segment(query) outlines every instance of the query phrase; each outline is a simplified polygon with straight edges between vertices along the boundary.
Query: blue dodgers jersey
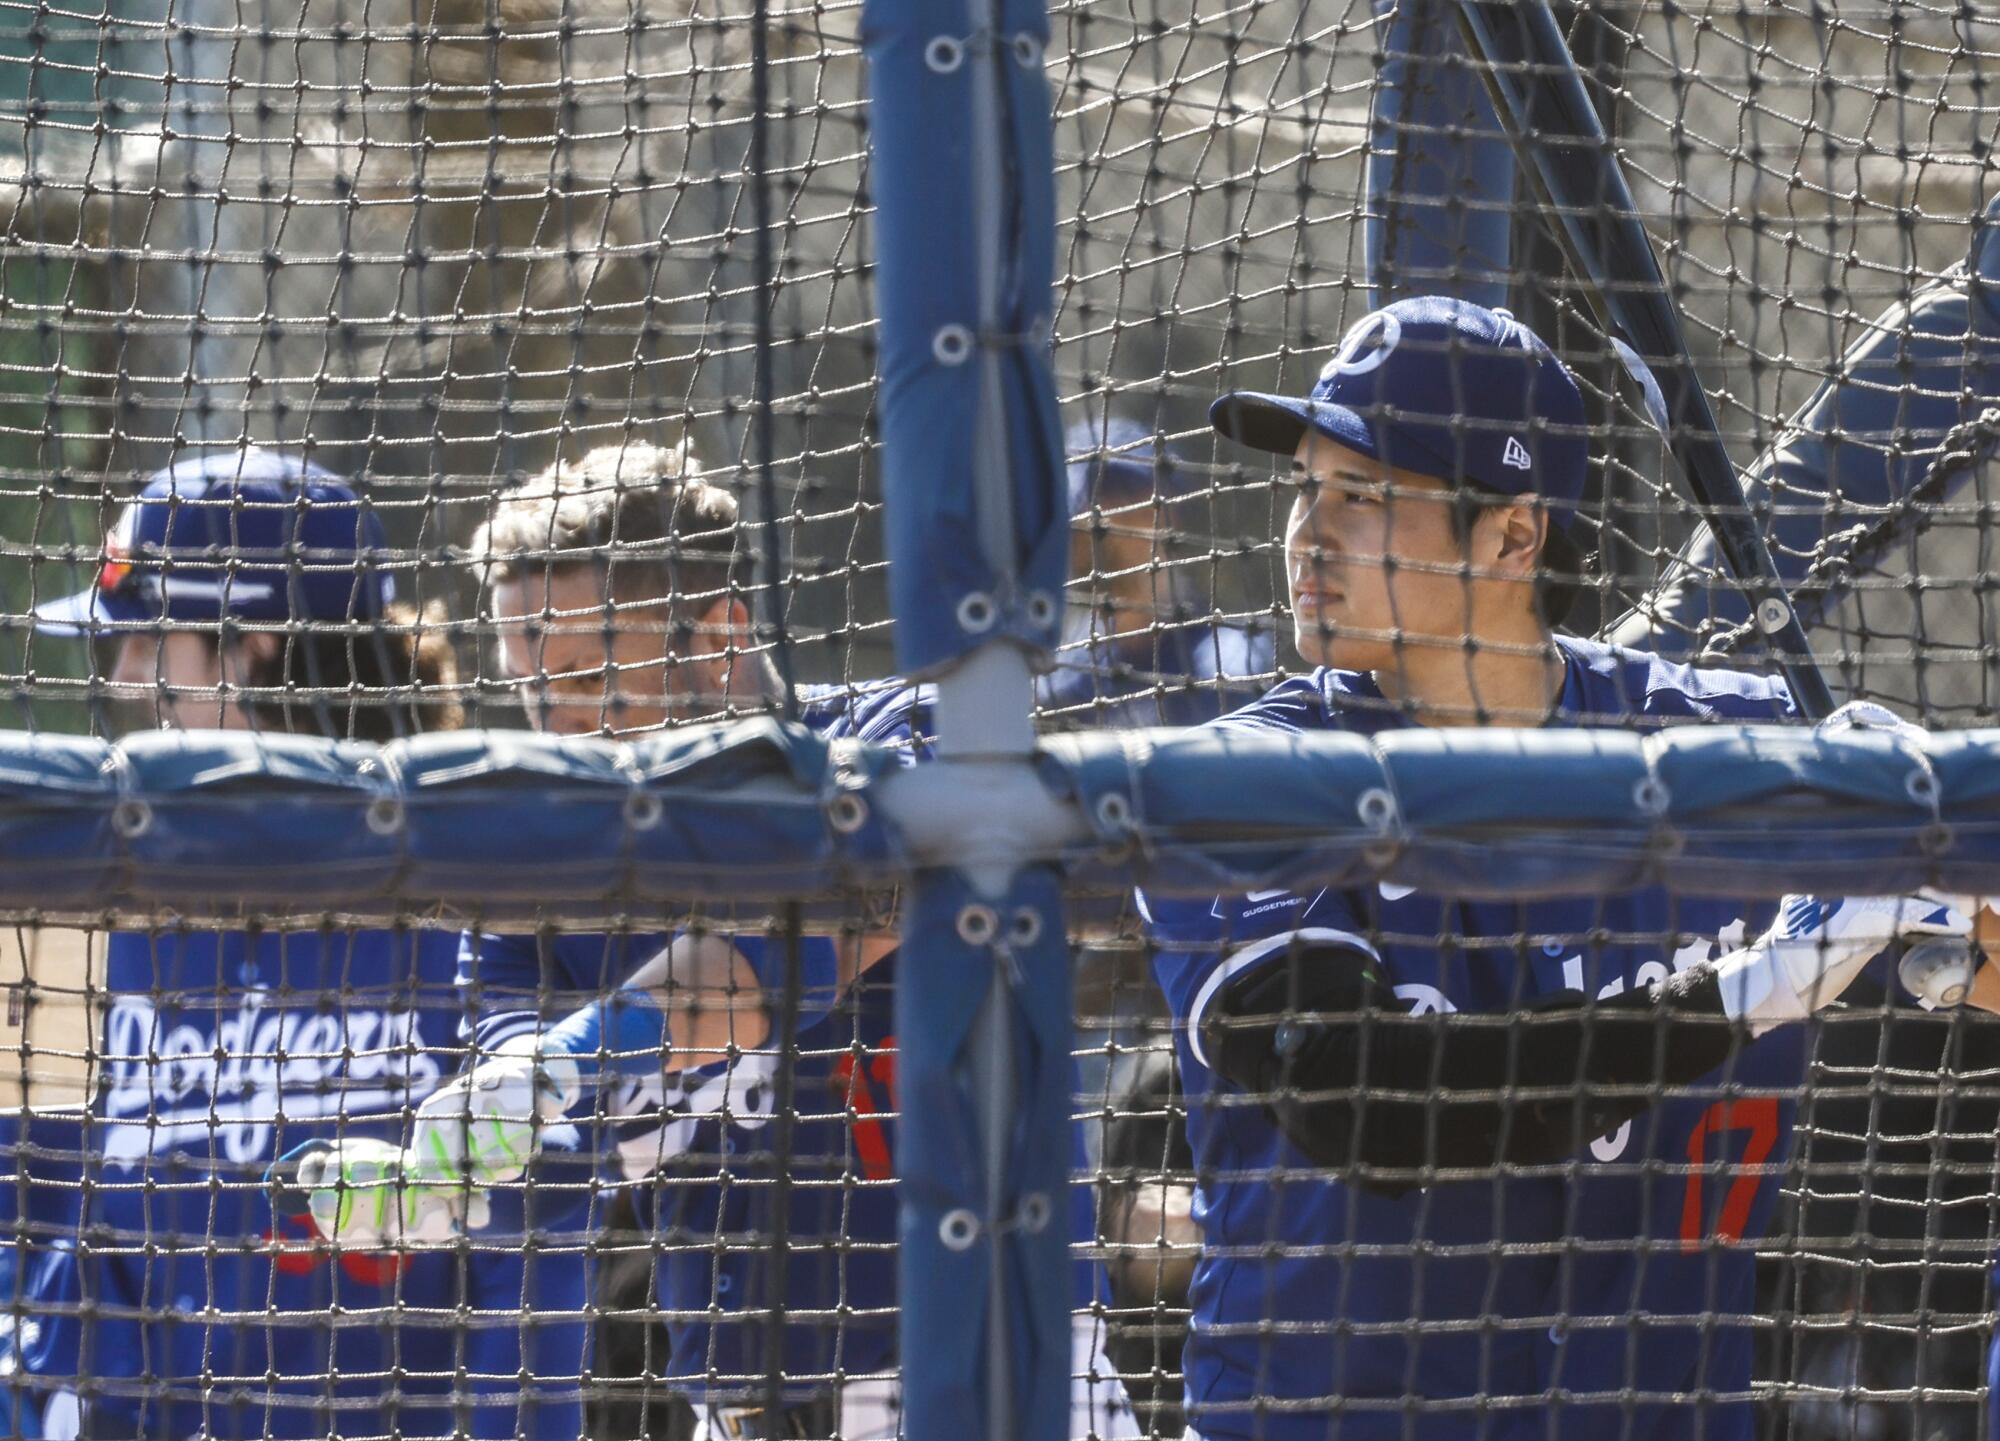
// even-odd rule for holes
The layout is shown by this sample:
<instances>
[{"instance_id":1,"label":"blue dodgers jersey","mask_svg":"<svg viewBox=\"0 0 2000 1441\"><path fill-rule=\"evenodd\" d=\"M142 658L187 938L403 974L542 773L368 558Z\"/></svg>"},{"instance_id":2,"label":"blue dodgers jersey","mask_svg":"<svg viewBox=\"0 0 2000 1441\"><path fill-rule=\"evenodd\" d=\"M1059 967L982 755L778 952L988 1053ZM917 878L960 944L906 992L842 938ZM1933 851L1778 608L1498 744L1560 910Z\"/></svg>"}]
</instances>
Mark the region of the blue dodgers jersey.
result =
<instances>
[{"instance_id":1,"label":"blue dodgers jersey","mask_svg":"<svg viewBox=\"0 0 2000 1441\"><path fill-rule=\"evenodd\" d=\"M2000 1396L2000 1335L1996 1335L1989 1347L1986 1372L1989 1388L1989 1396ZM1991 1441L2000 1441L2000 1406L1989 1400L1987 1407L1988 1423L1988 1436ZM1996 1292L2000 1292L2000 1271L1994 1277Z\"/></svg>"},{"instance_id":2,"label":"blue dodgers jersey","mask_svg":"<svg viewBox=\"0 0 2000 1441\"><path fill-rule=\"evenodd\" d=\"M929 755L933 742L932 717L935 695L933 687L909 685L897 679L848 685L805 685L796 689L801 722L830 739L851 739L903 749L910 761Z\"/></svg>"},{"instance_id":3,"label":"blue dodgers jersey","mask_svg":"<svg viewBox=\"0 0 2000 1441\"><path fill-rule=\"evenodd\" d=\"M766 1056L749 1084L738 1081L728 1106L695 1104L679 1154L664 1157L653 1182L634 1189L635 1207L655 1249L655 1299L671 1341L665 1370L671 1388L699 1403L760 1403L768 1366L768 1309L781 1301L786 1310L781 1367L793 1402L833 1391L836 1379L893 1372L897 1353L896 1284L897 1196L894 1175L896 1088L893 957L873 967L835 1011L798 1037L793 1083L795 1121L785 1154L778 1154L774 1121L776 1058ZM782 1270L770 1254L782 1192L790 1240ZM721 1085L720 1067L686 1078L692 1091Z\"/></svg>"},{"instance_id":4,"label":"blue dodgers jersey","mask_svg":"<svg viewBox=\"0 0 2000 1441\"><path fill-rule=\"evenodd\" d=\"M563 933L546 931L530 934L465 933L458 956L457 983L466 1000L469 1060L484 1056L512 1037L540 1032L558 1019L616 989L671 942L674 932ZM931 689L891 682L855 687L800 687L800 720L829 739L849 738L901 749L912 762L928 750ZM649 1175L661 1154L671 1155L687 1142L690 1093L656 1075L618 1078L603 1111L614 1123L609 1141L626 1179ZM807 996L832 996L838 961L834 940L810 935L800 942L800 965ZM787 961L784 946L763 935L731 931L729 940L748 958L763 984L775 988L781 981ZM768 1060L752 1056L745 1063L754 1066Z\"/></svg>"},{"instance_id":5,"label":"blue dodgers jersey","mask_svg":"<svg viewBox=\"0 0 2000 1441\"><path fill-rule=\"evenodd\" d=\"M798 1116L787 1166L768 1150L779 1058L771 1048L745 1054L732 1066L620 1079L605 1104L609 1122L601 1135L616 1181L630 1186L660 1245L655 1286L673 1344L665 1372L698 1401L757 1400L763 1376L763 1319L732 1316L770 1303L756 1298L781 1290L790 1313L784 1335L785 1370L801 1399L828 1389L814 1378L888 1370L895 1355L893 1127L892 957L873 967L851 997L800 1032L794 1082ZM474 1049L483 1055L511 1036L533 1032L618 985L673 939L670 932L578 935L468 935L461 953L458 983L472 1000ZM799 693L801 720L830 739L851 738L900 749L912 763L929 751L929 689L889 683L858 687L805 687ZM779 1174L789 1177L790 1230L796 1239L781 1278L761 1259ZM731 935L765 979L780 974L782 947L763 936ZM802 968L808 977L831 974L836 950L830 937L802 938Z\"/></svg>"},{"instance_id":6,"label":"blue dodgers jersey","mask_svg":"<svg viewBox=\"0 0 2000 1441\"><path fill-rule=\"evenodd\" d=\"M1198 1027L1226 975L1286 952L1281 936L1377 952L1388 980L1413 1013L1511 1011L1529 998L1578 989L1601 996L1654 982L1762 929L1771 907L1649 890L1595 898L1509 903L1459 903L1386 883L1367 892L1269 893L1190 901L1142 898L1158 948L1154 968L1175 1017L1204 1246L1194 1279L1186 1372L1190 1425L1209 1441L1323 1441L1342 1438L1750 1438L1754 1242L1774 1208L1804 1069L1803 1028L1786 1028L1747 1047L1727 1066L1582 1149L1573 1163L1520 1175L1447 1182L1390 1199L1327 1179L1282 1137L1263 1109L1212 1076L1200 1055ZM1781 684L1746 674L1696 670L1563 637L1567 674L1557 724L1653 727L1692 720L1775 721L1794 717ZM1404 724L1367 676L1325 670L1287 683L1219 724L1230 729L1378 731Z\"/></svg>"},{"instance_id":7,"label":"blue dodgers jersey","mask_svg":"<svg viewBox=\"0 0 2000 1441\"><path fill-rule=\"evenodd\" d=\"M461 1010L452 982L457 938L445 932L327 931L255 934L189 931L110 937L99 1099L79 1138L92 1184L82 1225L24 1265L24 1303L48 1319L8 1337L20 1370L36 1378L39 1403L16 1418L32 1434L61 1431L82 1405L87 1434L281 1438L379 1434L388 1416L406 1434L441 1434L452 1429L452 1374L463 1363L482 1376L516 1376L523 1364L560 1364L564 1376L587 1362L587 1329L575 1322L524 1320L524 1295L544 1313L579 1315L582 1289L557 1269L503 1254L483 1270L443 1251L400 1256L330 1253L303 1218L273 1215L263 1173L274 1159L310 1138L369 1137L401 1141L407 1112L445 1076ZM523 1387L480 1385L468 1417L477 1435L573 1436L582 1418L572 1387ZM488 1323L468 1330L448 1320L461 1303ZM376 1324L332 1324L335 1308Z\"/></svg>"},{"instance_id":8,"label":"blue dodgers jersey","mask_svg":"<svg viewBox=\"0 0 2000 1441\"><path fill-rule=\"evenodd\" d=\"M468 1000L467 1041L460 1043L466 1064L475 1064L513 1037L544 1033L565 1016L615 990L674 939L674 932L465 934L458 953L457 987ZM640 1180L650 1175L662 1157L674 1155L691 1141L695 1116L704 1105L721 1105L721 1091L704 1088L705 1070L667 1074L657 1071L609 1076L596 1114L580 1121L609 1163L609 1173L617 1180ZM782 973L785 946L774 938L731 931L723 933L762 975ZM837 946L829 936L803 936L799 943L801 970L808 976L833 977L837 967ZM572 1203L588 1197L588 1185L566 1164L537 1168L536 1180ZM776 1060L769 1048L744 1054L730 1080L736 1091L755 1086L764 1072L774 1070Z\"/></svg>"}]
</instances>

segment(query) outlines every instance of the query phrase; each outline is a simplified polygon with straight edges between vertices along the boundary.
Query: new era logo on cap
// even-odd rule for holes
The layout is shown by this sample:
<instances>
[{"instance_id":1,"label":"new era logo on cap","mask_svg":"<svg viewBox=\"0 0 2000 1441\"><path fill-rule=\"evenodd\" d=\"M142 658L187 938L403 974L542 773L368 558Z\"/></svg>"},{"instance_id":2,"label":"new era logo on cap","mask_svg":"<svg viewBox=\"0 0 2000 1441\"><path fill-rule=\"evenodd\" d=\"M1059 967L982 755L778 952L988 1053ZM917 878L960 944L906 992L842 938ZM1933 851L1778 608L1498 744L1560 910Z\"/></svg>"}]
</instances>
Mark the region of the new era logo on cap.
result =
<instances>
[{"instance_id":1,"label":"new era logo on cap","mask_svg":"<svg viewBox=\"0 0 2000 1441\"><path fill-rule=\"evenodd\" d=\"M1517 437L1509 437L1506 441L1502 457L1502 465L1525 471L1532 469L1532 463L1528 450Z\"/></svg>"}]
</instances>

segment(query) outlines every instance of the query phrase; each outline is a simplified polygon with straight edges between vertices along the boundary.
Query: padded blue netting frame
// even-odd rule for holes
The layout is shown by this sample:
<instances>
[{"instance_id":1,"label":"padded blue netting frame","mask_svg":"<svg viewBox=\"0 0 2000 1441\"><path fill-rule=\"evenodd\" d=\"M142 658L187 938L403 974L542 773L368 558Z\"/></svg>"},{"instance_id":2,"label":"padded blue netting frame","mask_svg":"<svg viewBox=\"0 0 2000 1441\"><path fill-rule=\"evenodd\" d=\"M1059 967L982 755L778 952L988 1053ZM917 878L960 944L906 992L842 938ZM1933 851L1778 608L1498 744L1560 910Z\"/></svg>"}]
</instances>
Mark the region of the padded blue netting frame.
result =
<instances>
[{"instance_id":1,"label":"padded blue netting frame","mask_svg":"<svg viewBox=\"0 0 2000 1441\"><path fill-rule=\"evenodd\" d=\"M828 747L797 727L755 719L682 741L577 744L521 736L498 748L422 741L380 748L249 737L159 735L118 744L10 736L0 748L0 909L41 921L146 918L389 921L412 915L560 912L579 921L700 902L723 890L749 916L790 898L877 889L912 876L904 944L932 963L902 970L903 1197L904 1425L949 1411L966 1434L999 1384L1010 1436L1069 1435L1069 1238L1049 1220L1068 1180L1070 1005L1061 887L1066 876L1084 911L1116 914L1133 878L1157 896L1390 882L1458 895L1522 900L1647 886L1772 896L1805 888L1991 888L2000 869L2000 731L1968 731L1923 741L1722 725L1660 734L1491 732L1302 737L1260 743L1169 731L1052 740L1017 765L1056 816L1002 873L995 846L964 872L921 819L965 765L998 794L990 759L905 768L892 751ZM982 1122L979 1040L992 975L1006 984L1015 1071L997 1175L967 1142ZM60 1188L76 1134L51 1123L21 1138L21 1180ZM518 884L559 832L566 863ZM15 1224L30 1247L54 1239L31 1206ZM1040 916L1058 941L1041 945L1023 916ZM272 864L273 832L286 836L286 860Z\"/></svg>"},{"instance_id":2,"label":"padded blue netting frame","mask_svg":"<svg viewBox=\"0 0 2000 1441\"><path fill-rule=\"evenodd\" d=\"M1168 729L1036 738L1031 675L1058 647L1069 528L1059 403L1071 389L1047 349L1058 288L1048 11L1034 0L867 0L856 41L867 55L886 578L897 668L938 685L938 758L912 770L891 749L825 739L772 716L615 743L478 732L369 745L274 736L142 735L118 743L25 732L0 733L0 909L37 923L441 915L613 922L724 894L749 917L803 899L807 922L851 913L854 896L903 885L906 963L900 975L904 1424L910 1437L1050 1441L1069 1434L1070 1243L1060 1224L1071 1128L1069 934L1078 915L1117 924L1134 880L1166 895L1379 882L1502 899L1597 893L1646 884L1770 897L1797 890L2000 889L2000 729L1977 726L1915 740L1716 725L1657 735L1493 731L1251 741ZM1840 583L1994 443L2000 247L1989 206L1965 263L1918 286L1898 326L1868 327L1746 472L1752 509L1771 502L1779 573L1805 596ZM1463 57L1429 64L1416 8L1395 14L1374 125L1399 137L1395 164L1370 167L1366 269L1377 298L1438 283L1492 301L1515 268L1513 153ZM1758 650L1706 534L1688 542L1656 591L1611 633L1677 655ZM1846 509L1782 503L1830 484ZM1470 122L1481 143L1444 145Z\"/></svg>"}]
</instances>

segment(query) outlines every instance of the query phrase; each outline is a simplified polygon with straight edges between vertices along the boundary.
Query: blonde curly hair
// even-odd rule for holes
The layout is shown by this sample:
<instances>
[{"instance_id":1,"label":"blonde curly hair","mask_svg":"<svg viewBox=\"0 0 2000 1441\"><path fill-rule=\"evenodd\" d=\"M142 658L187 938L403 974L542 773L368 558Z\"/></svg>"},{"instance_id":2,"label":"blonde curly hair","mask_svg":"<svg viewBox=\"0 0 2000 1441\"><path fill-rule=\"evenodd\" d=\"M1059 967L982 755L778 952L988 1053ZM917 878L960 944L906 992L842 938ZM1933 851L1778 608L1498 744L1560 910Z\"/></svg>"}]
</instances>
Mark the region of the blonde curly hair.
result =
<instances>
[{"instance_id":1,"label":"blonde curly hair","mask_svg":"<svg viewBox=\"0 0 2000 1441\"><path fill-rule=\"evenodd\" d=\"M665 446L629 440L595 449L573 461L561 461L501 495L468 548L485 586L586 563L601 567L609 594L624 602L695 602L699 605L748 590L750 558L739 544L737 497L701 477L701 463L689 445Z\"/></svg>"}]
</instances>

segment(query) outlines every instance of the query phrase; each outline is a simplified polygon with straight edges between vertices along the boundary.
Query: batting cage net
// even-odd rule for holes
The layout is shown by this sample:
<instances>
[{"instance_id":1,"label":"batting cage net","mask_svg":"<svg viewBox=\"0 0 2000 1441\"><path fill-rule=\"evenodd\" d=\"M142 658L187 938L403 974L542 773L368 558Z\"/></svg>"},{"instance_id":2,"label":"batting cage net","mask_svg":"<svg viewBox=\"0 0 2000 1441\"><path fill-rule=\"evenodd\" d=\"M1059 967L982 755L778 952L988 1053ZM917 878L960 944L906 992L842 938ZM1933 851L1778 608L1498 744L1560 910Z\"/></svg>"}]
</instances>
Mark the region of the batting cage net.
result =
<instances>
[{"instance_id":1,"label":"batting cage net","mask_svg":"<svg viewBox=\"0 0 2000 1441\"><path fill-rule=\"evenodd\" d=\"M848 0L0 1L0 983L0 1424L19 1437L824 1437L1113 1438L1970 1437L1983 1434L2000 1203L2000 982L1990 975L2000 653L1992 451L2000 436L2000 22L1973 6L1374 0ZM974 660L1028 656L1016 691Z\"/></svg>"}]
</instances>

